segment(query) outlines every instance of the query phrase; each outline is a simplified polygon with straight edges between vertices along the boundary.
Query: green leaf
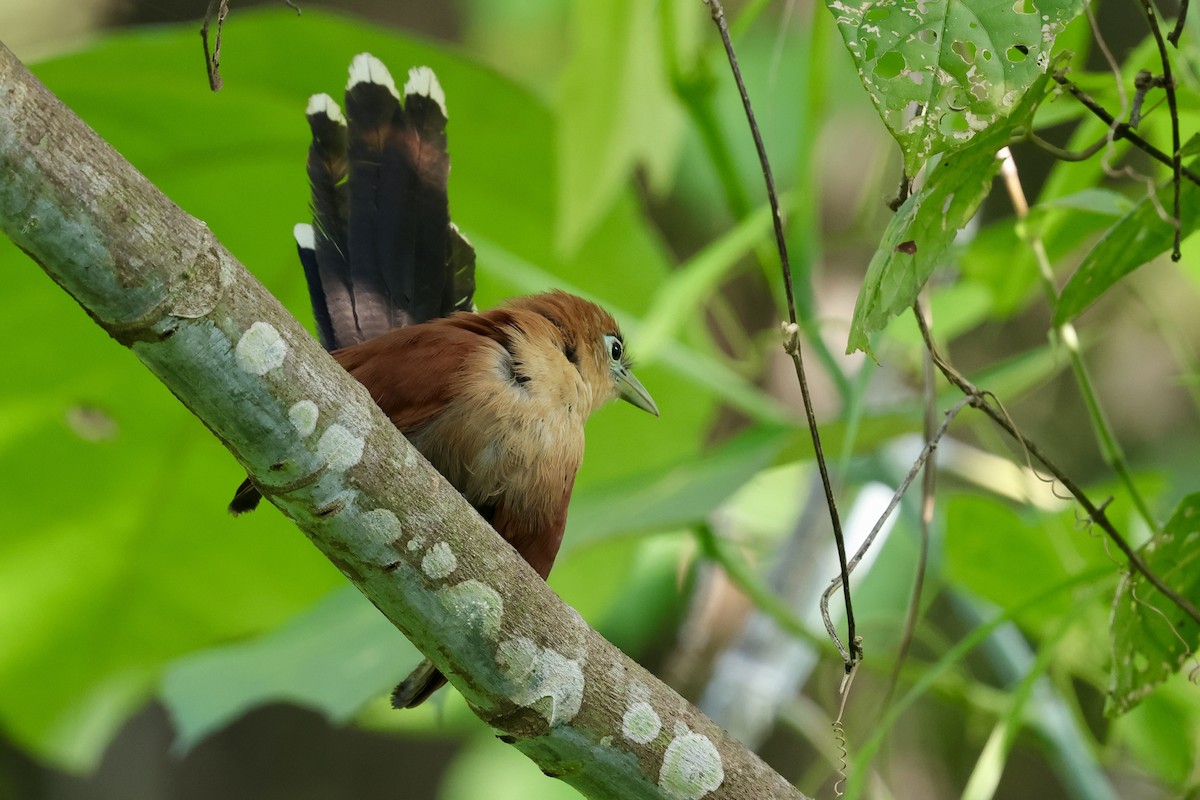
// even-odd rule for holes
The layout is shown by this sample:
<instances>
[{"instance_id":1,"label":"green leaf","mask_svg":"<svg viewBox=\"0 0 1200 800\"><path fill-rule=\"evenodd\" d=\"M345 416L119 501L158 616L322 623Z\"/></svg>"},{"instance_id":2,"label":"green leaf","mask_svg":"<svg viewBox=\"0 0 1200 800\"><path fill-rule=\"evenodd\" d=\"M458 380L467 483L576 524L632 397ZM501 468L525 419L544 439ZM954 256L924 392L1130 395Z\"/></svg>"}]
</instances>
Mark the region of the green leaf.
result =
<instances>
[{"instance_id":1,"label":"green leaf","mask_svg":"<svg viewBox=\"0 0 1200 800\"><path fill-rule=\"evenodd\" d=\"M1054 543L1054 535L1067 535L1066 531L1047 529L1047 516L1032 520L1024 518L1002 502L989 498L956 494L947 504L944 575L956 586L1004 608L1012 608L1060 583L1072 572L1064 562L1063 551ZM1027 613L1029 619L1044 621L1068 612L1072 606L1072 598L1066 595L1056 595Z\"/></svg>"},{"instance_id":2,"label":"green leaf","mask_svg":"<svg viewBox=\"0 0 1200 800\"><path fill-rule=\"evenodd\" d=\"M968 222L990 190L993 177L1000 166L995 154L1007 144L1014 129L1027 124L1048 91L1048 78L1043 74L1023 97L1010 116L992 125L959 151L942 158L919 192L909 197L892 219L870 264L856 304L847 351L862 350L870 354L869 336L885 327L889 320L909 308L936 267L940 265L958 230Z\"/></svg>"},{"instance_id":3,"label":"green leaf","mask_svg":"<svg viewBox=\"0 0 1200 800\"><path fill-rule=\"evenodd\" d=\"M1115 597L1112 626L1112 676L1105 712L1110 716L1122 714L1134 707L1150 692L1179 669L1200 644L1200 627L1157 590L1140 573L1132 572L1122 580ZM1200 492L1182 499L1164 529L1138 551L1149 568L1167 585L1194 604L1200 604Z\"/></svg>"},{"instance_id":4,"label":"green leaf","mask_svg":"<svg viewBox=\"0 0 1200 800\"><path fill-rule=\"evenodd\" d=\"M1200 744L1200 704L1195 702L1196 686L1180 674L1169 681L1160 689L1145 697L1136 707L1112 722L1112 741L1130 750L1135 756L1139 765L1147 768L1174 786L1185 786L1195 772L1197 748Z\"/></svg>"},{"instance_id":5,"label":"green leaf","mask_svg":"<svg viewBox=\"0 0 1200 800\"><path fill-rule=\"evenodd\" d=\"M972 282L986 286L992 295L992 313L997 317L1007 317L1024 307L1031 296L1042 296L1034 291L1038 284L1038 269L1033 250L1019 232L1022 225L1030 233L1039 236L1052 263L1056 263L1134 206L1125 195L1103 189L1085 189L1072 194L1040 203L1032 208L1028 217L1023 223L1011 217L990 224L975 234L960 260L963 275Z\"/></svg>"},{"instance_id":6,"label":"green leaf","mask_svg":"<svg viewBox=\"0 0 1200 800\"><path fill-rule=\"evenodd\" d=\"M668 469L631 477L578 492L572 504L563 553L617 535L684 527L701 520L755 475L768 466L798 432L793 429L761 427L742 434L699 460L693 459L680 462Z\"/></svg>"},{"instance_id":7,"label":"green leaf","mask_svg":"<svg viewBox=\"0 0 1200 800\"><path fill-rule=\"evenodd\" d=\"M660 46L662 21L655 4L630 0L612 0L600 3L579 1L573 4L573 52L563 74L556 104L559 122L557 152L559 225L557 229L559 248L572 254L609 210L628 183L634 169L640 162L648 166L653 180L660 185L673 169L682 139L683 119L670 88Z\"/></svg>"},{"instance_id":8,"label":"green leaf","mask_svg":"<svg viewBox=\"0 0 1200 800\"><path fill-rule=\"evenodd\" d=\"M22 376L0 386L0 463L9 502L0 543L0 723L9 737L47 761L72 770L94 767L112 735L153 690L162 664L198 647L254 633L275 624L311 602L340 580L325 560L277 512L261 512L252 520L232 520L223 508L242 475L236 463L204 427L129 353L109 339L69 298L5 240L0 240L5 289L0 312L0 336L21 346L8 349L2 360L8 374Z\"/></svg>"},{"instance_id":9,"label":"green leaf","mask_svg":"<svg viewBox=\"0 0 1200 800\"><path fill-rule=\"evenodd\" d=\"M160 694L173 719L178 736L174 747L184 752L212 733L257 707L274 702L289 702L317 710L338 724L351 719L367 701L384 696L423 656L353 587L344 587L334 592L274 632L252 641L198 652L170 664L164 677Z\"/></svg>"},{"instance_id":10,"label":"green leaf","mask_svg":"<svg viewBox=\"0 0 1200 800\"><path fill-rule=\"evenodd\" d=\"M923 4L908 0L880 0L854 3L843 0L826 0L866 89L882 119L903 150L906 174L914 176L934 154L956 151L1004 117L1011 116L1027 89L1046 71L1055 37L1083 9L1080 0L938 0Z\"/></svg>"},{"instance_id":11,"label":"green leaf","mask_svg":"<svg viewBox=\"0 0 1200 800\"><path fill-rule=\"evenodd\" d=\"M1041 202L1030 211L1030 219L1052 209L1064 209L1074 211L1080 211L1103 216L1116 217L1128 212L1132 207L1132 202L1124 195L1108 189L1098 188L1088 188L1069 195Z\"/></svg>"},{"instance_id":12,"label":"green leaf","mask_svg":"<svg viewBox=\"0 0 1200 800\"><path fill-rule=\"evenodd\" d=\"M1055 315L1055 324L1062 324L1076 317L1120 279L1171 248L1174 234L1173 224L1159 215L1164 210L1168 216L1172 213L1174 189L1169 181L1158 189L1155 198L1145 197L1118 221L1090 251L1066 285L1060 295ZM1182 237L1189 237L1200 223L1200 188L1186 178L1182 183L1180 200ZM1186 165L1193 170L1200 168L1200 159L1194 159Z\"/></svg>"}]
</instances>

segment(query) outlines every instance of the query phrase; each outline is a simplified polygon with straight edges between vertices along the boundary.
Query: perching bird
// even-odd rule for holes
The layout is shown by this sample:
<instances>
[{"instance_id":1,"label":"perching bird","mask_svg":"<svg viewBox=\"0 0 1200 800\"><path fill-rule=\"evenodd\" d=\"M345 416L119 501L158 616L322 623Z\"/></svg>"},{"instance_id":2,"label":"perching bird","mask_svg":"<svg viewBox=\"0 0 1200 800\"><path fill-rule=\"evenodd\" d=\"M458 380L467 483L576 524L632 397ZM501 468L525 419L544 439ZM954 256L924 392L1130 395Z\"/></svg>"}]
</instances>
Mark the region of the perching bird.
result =
<instances>
[{"instance_id":1,"label":"perching bird","mask_svg":"<svg viewBox=\"0 0 1200 800\"><path fill-rule=\"evenodd\" d=\"M329 95L313 95L306 110L313 136L308 157L314 223L297 225L295 233L322 344L359 381L409 440L545 580L559 550L574 480L584 452L584 424L590 413L617 396L657 416L656 404L632 372L621 333L609 313L587 300L559 291L515 299L485 313L474 312L474 250L449 218L444 94L433 72L424 66L410 71L403 101L383 63L363 53L351 62L345 118ZM392 694L396 708L418 706L446 681L426 660ZM239 488L228 509L235 514L254 509L262 496L249 477Z\"/></svg>"}]
</instances>

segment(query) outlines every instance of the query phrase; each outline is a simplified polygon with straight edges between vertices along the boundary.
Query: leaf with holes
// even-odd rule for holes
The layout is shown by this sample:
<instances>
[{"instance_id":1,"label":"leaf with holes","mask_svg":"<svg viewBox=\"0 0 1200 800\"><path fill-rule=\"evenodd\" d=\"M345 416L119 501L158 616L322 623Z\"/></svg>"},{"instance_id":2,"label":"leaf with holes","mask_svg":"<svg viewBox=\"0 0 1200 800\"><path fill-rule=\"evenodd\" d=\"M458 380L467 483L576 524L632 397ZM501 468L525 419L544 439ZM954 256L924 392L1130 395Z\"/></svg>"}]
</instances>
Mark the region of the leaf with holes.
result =
<instances>
[{"instance_id":1,"label":"leaf with holes","mask_svg":"<svg viewBox=\"0 0 1200 800\"><path fill-rule=\"evenodd\" d=\"M906 173L913 177L932 155L961 148L977 134L1013 110L1036 78L1046 70L1055 38L1082 9L1081 0L826 0L866 89L883 120L903 150Z\"/></svg>"},{"instance_id":2,"label":"leaf with holes","mask_svg":"<svg viewBox=\"0 0 1200 800\"><path fill-rule=\"evenodd\" d=\"M1132 573L1123 579L1115 597L1111 632L1113 660L1110 686L1105 711L1110 717L1121 714L1137 705L1145 696L1179 669L1200 642L1200 627L1149 583L1140 573ZM1140 553L1150 569L1167 585L1195 604L1200 604L1200 492L1184 498L1161 533L1141 548Z\"/></svg>"},{"instance_id":3,"label":"leaf with holes","mask_svg":"<svg viewBox=\"0 0 1200 800\"><path fill-rule=\"evenodd\" d=\"M1015 128L1027 125L1048 91L1048 77L1042 74L1008 117L993 125L959 152L943 156L918 193L910 196L893 217L868 268L855 308L847 351L862 350L871 355L869 335L883 329L889 321L909 308L934 270L942 261L958 230L968 222L990 190L993 177L1001 164L995 155L1009 140Z\"/></svg>"}]
</instances>

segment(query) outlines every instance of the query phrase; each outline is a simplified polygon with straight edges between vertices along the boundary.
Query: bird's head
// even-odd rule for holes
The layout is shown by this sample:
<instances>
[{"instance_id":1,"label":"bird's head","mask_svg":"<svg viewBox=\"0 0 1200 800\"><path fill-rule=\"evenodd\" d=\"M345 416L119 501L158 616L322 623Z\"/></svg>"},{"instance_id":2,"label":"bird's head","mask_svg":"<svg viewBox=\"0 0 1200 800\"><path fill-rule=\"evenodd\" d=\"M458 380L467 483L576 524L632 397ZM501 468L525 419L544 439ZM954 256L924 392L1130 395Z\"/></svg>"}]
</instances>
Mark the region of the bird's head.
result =
<instances>
[{"instance_id":1,"label":"bird's head","mask_svg":"<svg viewBox=\"0 0 1200 800\"><path fill-rule=\"evenodd\" d=\"M616 322L608 312L591 302L562 291L552 291L510 301L509 306L535 312L551 321L561 334L564 354L578 369L581 376L593 393L593 410L609 400L618 397L658 417L659 412L653 399L633 373L631 360Z\"/></svg>"}]
</instances>

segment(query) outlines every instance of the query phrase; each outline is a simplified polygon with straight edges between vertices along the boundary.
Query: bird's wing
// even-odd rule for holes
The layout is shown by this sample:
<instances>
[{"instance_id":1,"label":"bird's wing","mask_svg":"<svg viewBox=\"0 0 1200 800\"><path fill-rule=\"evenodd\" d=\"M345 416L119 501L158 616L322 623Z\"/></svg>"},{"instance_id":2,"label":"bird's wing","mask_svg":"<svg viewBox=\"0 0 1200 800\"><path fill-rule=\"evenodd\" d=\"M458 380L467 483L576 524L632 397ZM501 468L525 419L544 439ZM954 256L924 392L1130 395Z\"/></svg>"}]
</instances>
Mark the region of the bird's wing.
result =
<instances>
[{"instance_id":1,"label":"bird's wing","mask_svg":"<svg viewBox=\"0 0 1200 800\"><path fill-rule=\"evenodd\" d=\"M502 346L489 336L481 336L478 330L452 323L457 317L395 329L383 335L354 346L335 351L331 354L354 377L366 387L375 401L401 432L409 434L441 413L454 398L457 377L467 358L481 348L497 348Z\"/></svg>"}]
</instances>

